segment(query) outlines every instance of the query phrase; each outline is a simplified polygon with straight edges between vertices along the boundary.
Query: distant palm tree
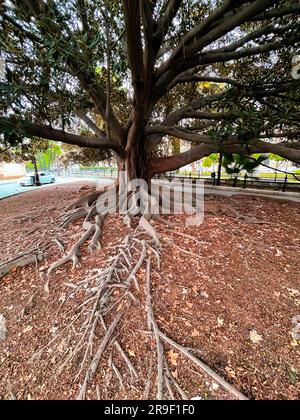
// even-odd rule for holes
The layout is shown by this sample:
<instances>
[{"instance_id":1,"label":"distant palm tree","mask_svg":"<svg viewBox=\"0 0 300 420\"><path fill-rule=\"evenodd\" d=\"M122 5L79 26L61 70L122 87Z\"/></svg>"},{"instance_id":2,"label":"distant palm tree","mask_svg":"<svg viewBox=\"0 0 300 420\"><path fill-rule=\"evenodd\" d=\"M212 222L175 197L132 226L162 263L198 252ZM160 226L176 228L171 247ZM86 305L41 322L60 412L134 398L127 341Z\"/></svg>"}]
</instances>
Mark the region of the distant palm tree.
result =
<instances>
[{"instance_id":1,"label":"distant palm tree","mask_svg":"<svg viewBox=\"0 0 300 420\"><path fill-rule=\"evenodd\" d=\"M225 169L226 173L230 175L233 179L233 187L236 187L238 179L238 177L242 174L252 175L254 173L255 169L259 167L261 163L268 159L268 157L264 155L256 155L254 159L243 155L235 154L223 154L222 165Z\"/></svg>"}]
</instances>

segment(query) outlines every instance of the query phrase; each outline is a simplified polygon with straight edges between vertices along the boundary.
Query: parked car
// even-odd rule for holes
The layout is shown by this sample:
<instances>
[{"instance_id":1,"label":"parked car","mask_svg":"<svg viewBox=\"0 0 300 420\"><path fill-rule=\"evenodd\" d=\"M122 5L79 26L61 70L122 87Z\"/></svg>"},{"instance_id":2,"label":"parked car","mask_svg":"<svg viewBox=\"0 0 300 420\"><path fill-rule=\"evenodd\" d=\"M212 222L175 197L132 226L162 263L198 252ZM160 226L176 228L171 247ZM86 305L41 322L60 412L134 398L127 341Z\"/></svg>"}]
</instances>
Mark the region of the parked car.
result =
<instances>
[{"instance_id":1,"label":"parked car","mask_svg":"<svg viewBox=\"0 0 300 420\"><path fill-rule=\"evenodd\" d=\"M39 175L39 177L41 184L46 184L55 183L56 180L54 175L50 173L46 172L41 172ZM28 175L22 178L19 183L22 186L34 186L35 184L35 175L33 174L29 175Z\"/></svg>"}]
</instances>

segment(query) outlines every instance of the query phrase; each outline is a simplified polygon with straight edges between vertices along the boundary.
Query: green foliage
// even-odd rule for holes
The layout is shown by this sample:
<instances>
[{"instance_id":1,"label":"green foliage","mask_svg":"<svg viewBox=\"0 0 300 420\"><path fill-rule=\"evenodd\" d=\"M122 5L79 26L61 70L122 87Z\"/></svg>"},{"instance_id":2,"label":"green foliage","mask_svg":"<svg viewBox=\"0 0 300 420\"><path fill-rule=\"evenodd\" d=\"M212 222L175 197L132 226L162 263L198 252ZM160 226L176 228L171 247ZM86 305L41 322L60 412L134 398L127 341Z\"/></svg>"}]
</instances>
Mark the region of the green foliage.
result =
<instances>
[{"instance_id":1,"label":"green foliage","mask_svg":"<svg viewBox=\"0 0 300 420\"><path fill-rule=\"evenodd\" d=\"M204 168L209 168L215 164L218 163L219 159L219 154L211 154L210 156L203 159L202 164Z\"/></svg>"},{"instance_id":2,"label":"green foliage","mask_svg":"<svg viewBox=\"0 0 300 420\"><path fill-rule=\"evenodd\" d=\"M82 148L66 144L61 145L62 155L60 161L66 168L70 165L77 164L88 167L92 167L98 165L102 161L106 161L110 162L113 160L113 156L111 152L107 150L97 149Z\"/></svg>"},{"instance_id":3,"label":"green foliage","mask_svg":"<svg viewBox=\"0 0 300 420\"><path fill-rule=\"evenodd\" d=\"M282 162L286 161L286 159L276 154L270 153L269 156L270 160L278 162Z\"/></svg>"},{"instance_id":4,"label":"green foliage","mask_svg":"<svg viewBox=\"0 0 300 420\"><path fill-rule=\"evenodd\" d=\"M225 169L226 173L236 178L242 173L250 174L250 175L254 173L255 169L257 169L268 157L264 155L260 155L252 158L251 160L249 157L237 154L223 154L222 165Z\"/></svg>"},{"instance_id":5,"label":"green foliage","mask_svg":"<svg viewBox=\"0 0 300 420\"><path fill-rule=\"evenodd\" d=\"M60 145L51 142L48 146L47 150L40 152L37 153L35 157L36 157L37 168L42 171L50 170L52 166L62 154ZM34 169L34 166L32 162L28 162L27 165L26 165L28 169Z\"/></svg>"},{"instance_id":6,"label":"green foliage","mask_svg":"<svg viewBox=\"0 0 300 420\"><path fill-rule=\"evenodd\" d=\"M13 161L23 163L27 163L29 169L34 169L33 162L35 159L39 169L49 169L56 159L61 153L61 149L59 145L53 142L49 142L43 139L34 137L25 141L27 142L18 143L14 146L7 148L0 148L0 160L8 162Z\"/></svg>"}]
</instances>

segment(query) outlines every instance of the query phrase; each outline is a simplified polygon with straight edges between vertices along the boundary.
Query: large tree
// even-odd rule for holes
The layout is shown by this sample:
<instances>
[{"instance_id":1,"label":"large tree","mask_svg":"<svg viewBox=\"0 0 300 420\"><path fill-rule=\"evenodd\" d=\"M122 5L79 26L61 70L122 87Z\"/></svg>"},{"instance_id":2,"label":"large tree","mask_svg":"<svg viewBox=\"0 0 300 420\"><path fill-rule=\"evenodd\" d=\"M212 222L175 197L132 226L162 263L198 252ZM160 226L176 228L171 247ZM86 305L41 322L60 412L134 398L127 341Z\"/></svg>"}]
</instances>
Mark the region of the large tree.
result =
<instances>
[{"instance_id":1,"label":"large tree","mask_svg":"<svg viewBox=\"0 0 300 420\"><path fill-rule=\"evenodd\" d=\"M272 152L296 162L300 162L299 136L299 80L292 77L292 59L296 54L300 39L299 20L300 6L298 1L228 1L161 0L85 1L26 0L2 3L1 30L1 57L5 62L5 78L2 82L1 119L0 125L6 143L20 141L27 136L37 136L80 146L113 151L118 158L120 165L126 168L130 178L141 177L149 180L155 173L173 170L215 152ZM187 152L156 158L155 150L170 135L197 145ZM79 135L75 128L80 118L90 129L90 135ZM92 118L92 112L98 114L106 124L100 129ZM215 85L215 89L203 88L203 81ZM267 140L274 137L282 140L276 143Z\"/></svg>"},{"instance_id":2,"label":"large tree","mask_svg":"<svg viewBox=\"0 0 300 420\"><path fill-rule=\"evenodd\" d=\"M299 67L296 56L300 41L299 2L291 1L257 0L253 1L137 0L108 1L104 0L9 0L1 3L1 60L5 69L1 82L0 126L2 135L1 148L16 147L28 137L36 137L97 150L105 156L114 154L120 169L126 169L129 179L142 178L149 182L155 174L177 169L212 153L250 155L254 153L274 153L295 162L300 162ZM62 362L59 372L72 360L81 360L78 375L81 385L78 399L84 398L106 349L111 345L119 352L134 380L139 374L117 340L119 336L115 331L134 298L134 286L139 290L137 274L147 259L146 284L148 329L152 331L157 345L157 398L163 398L167 389L171 398L177 393L183 398L188 398L175 377L171 376L167 358L164 354L164 342L176 349L237 398L247 398L186 349L167 336L156 322L151 297L151 254L159 269L161 239L150 222L152 214L135 212L137 205L128 191L122 191L130 203L124 219L129 226L133 223L135 228L116 249L116 254L104 269L82 281L78 287L71 284L73 297L78 291L85 300L76 309L75 317L50 342L51 348L67 335L75 345ZM72 205L62 221L61 229L84 217L82 236L61 260L50 266L49 273L71 260L75 268L79 264L80 249L89 240L89 250L93 251L101 246L101 230L105 212L100 212L97 203L100 192L96 192ZM39 248L36 255L25 255L0 267L0 278L15 266L40 261L43 257ZM182 153L175 147L161 147L165 142L179 139L189 144ZM112 353L107 364L122 383L122 376L114 363ZM231 214L252 223L258 222L231 209ZM122 297L114 293L114 288L122 289ZM177 235L196 240L186 234L176 231ZM138 214L138 227L132 217ZM156 214L156 220L169 224ZM146 239L144 230L152 238ZM153 204L159 207L159 200Z\"/></svg>"}]
</instances>

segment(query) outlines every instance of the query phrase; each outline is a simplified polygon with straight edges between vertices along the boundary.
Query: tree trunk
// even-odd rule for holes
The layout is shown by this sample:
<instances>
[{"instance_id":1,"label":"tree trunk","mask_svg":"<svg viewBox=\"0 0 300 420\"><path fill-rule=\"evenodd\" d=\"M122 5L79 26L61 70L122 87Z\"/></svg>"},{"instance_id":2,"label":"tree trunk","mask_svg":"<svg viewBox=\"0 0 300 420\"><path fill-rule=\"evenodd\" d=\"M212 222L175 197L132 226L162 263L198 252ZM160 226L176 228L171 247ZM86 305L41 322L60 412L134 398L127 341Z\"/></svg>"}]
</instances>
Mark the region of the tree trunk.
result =
<instances>
[{"instance_id":1,"label":"tree trunk","mask_svg":"<svg viewBox=\"0 0 300 420\"><path fill-rule=\"evenodd\" d=\"M37 166L36 157L34 156L32 161L34 166L35 174L35 186L41 186L41 184L40 180Z\"/></svg>"},{"instance_id":2,"label":"tree trunk","mask_svg":"<svg viewBox=\"0 0 300 420\"><path fill-rule=\"evenodd\" d=\"M220 186L221 185L221 181L222 167L223 154L221 152L219 156L218 173L217 182L217 186Z\"/></svg>"},{"instance_id":3,"label":"tree trunk","mask_svg":"<svg viewBox=\"0 0 300 420\"><path fill-rule=\"evenodd\" d=\"M150 169L150 162L148 154L145 148L146 141L144 135L144 128L140 127L139 129L137 125L133 124L128 133L127 142L125 153L125 160L124 169L126 170L127 174L129 180L137 179L141 179L145 180L149 184L151 181L152 175Z\"/></svg>"}]
</instances>

